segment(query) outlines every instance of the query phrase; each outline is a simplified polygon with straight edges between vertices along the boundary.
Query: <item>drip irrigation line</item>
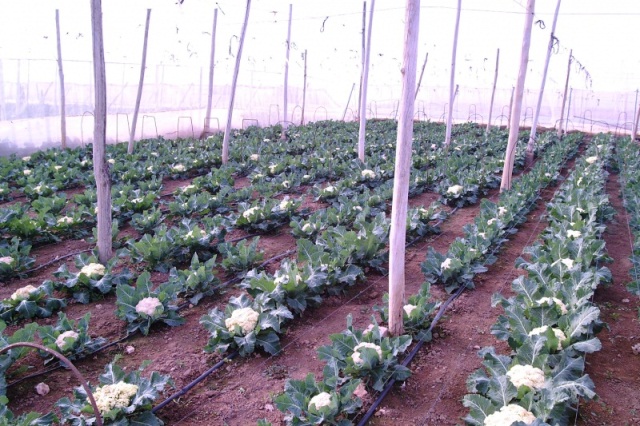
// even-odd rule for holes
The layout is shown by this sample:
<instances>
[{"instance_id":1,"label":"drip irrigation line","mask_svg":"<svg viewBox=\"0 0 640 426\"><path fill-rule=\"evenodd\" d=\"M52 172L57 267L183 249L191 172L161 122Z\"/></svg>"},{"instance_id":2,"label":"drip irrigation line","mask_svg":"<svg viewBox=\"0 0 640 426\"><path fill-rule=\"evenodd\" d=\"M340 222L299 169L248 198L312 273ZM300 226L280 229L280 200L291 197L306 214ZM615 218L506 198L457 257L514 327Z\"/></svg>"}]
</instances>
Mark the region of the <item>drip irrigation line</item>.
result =
<instances>
[{"instance_id":1,"label":"drip irrigation line","mask_svg":"<svg viewBox=\"0 0 640 426\"><path fill-rule=\"evenodd\" d=\"M152 409L152 413L155 413L164 407L168 404L175 399L180 397L184 395L189 391L195 386L201 382L211 374L222 367L225 363L234 358L240 353L237 350L226 356L221 360L210 368L204 372L194 380L184 387L179 391L175 393Z\"/></svg>"},{"instance_id":2,"label":"drip irrigation line","mask_svg":"<svg viewBox=\"0 0 640 426\"><path fill-rule=\"evenodd\" d=\"M29 375L21 377L12 382L7 384L7 388L11 387L20 383L24 381L44 375L58 370L66 366L63 363L59 361L57 365L53 366L48 369L33 373ZM91 356L99 353L128 339L138 333L138 331L133 333L129 333L123 337L113 342L108 343L92 352L89 353L81 359L85 359Z\"/></svg>"},{"instance_id":3,"label":"drip irrigation line","mask_svg":"<svg viewBox=\"0 0 640 426\"><path fill-rule=\"evenodd\" d=\"M384 389L378 396L369 409L358 423L357 426L362 426L366 425L386 396L393 387L396 381L395 379L390 379L386 384ZM453 294L449 298L440 308L438 312L432 321L427 331L429 333L431 333L433 329L451 303L458 298L467 287L466 285L463 285ZM402 362L401 365L407 367L417 354L425 342L424 340L420 340Z\"/></svg>"},{"instance_id":4,"label":"drip irrigation line","mask_svg":"<svg viewBox=\"0 0 640 426\"><path fill-rule=\"evenodd\" d=\"M61 256L56 257L55 259L24 272L24 274L30 274L36 271L55 263L67 258L73 256L83 253L89 252L92 250L90 249L84 249L86 250L82 250L74 252Z\"/></svg>"}]
</instances>

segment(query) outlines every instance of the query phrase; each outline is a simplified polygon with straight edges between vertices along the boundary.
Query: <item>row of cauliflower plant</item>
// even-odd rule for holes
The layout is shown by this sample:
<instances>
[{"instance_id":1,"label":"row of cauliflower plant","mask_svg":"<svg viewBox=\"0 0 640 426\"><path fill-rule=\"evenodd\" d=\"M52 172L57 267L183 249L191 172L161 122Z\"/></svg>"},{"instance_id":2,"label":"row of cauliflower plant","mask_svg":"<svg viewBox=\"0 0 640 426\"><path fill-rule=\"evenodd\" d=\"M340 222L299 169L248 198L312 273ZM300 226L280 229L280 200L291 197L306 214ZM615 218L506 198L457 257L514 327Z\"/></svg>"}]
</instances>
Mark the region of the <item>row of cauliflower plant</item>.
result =
<instances>
[{"instance_id":1,"label":"row of cauliflower plant","mask_svg":"<svg viewBox=\"0 0 640 426\"><path fill-rule=\"evenodd\" d=\"M521 424L532 425L552 424L561 425L568 424L575 412L570 408L581 398L590 399L595 396L593 381L584 373L585 354L600 350L602 344L594 335L604 327L599 315L599 310L590 299L598 286L610 282L611 272L601 264L608 259L601 236L605 228L603 223L614 215L604 191L607 174L603 167L611 157L611 146L609 138L600 136L596 138L547 207L548 226L542 233L539 242L525 249L527 260L519 258L515 264L528 272L513 281L512 288L515 296L508 298L496 293L491 301L494 306L500 305L504 310L491 330L498 340L506 341L513 352L502 356L492 347L483 348L478 353L483 359L483 367L470 375L467 381L468 393L462 403L471 410L465 419L467 424L481 426Z\"/></svg>"},{"instance_id":2,"label":"row of cauliflower plant","mask_svg":"<svg viewBox=\"0 0 640 426\"><path fill-rule=\"evenodd\" d=\"M421 266L427 282L443 284L447 292L453 292L462 286L473 288L473 279L476 273L486 272L486 266L494 263L496 259L493 254L499 246L505 242L507 234L515 232L515 227L526 220L526 215L533 207L542 189L559 178L562 164L575 155L582 138L582 134L572 134L561 144L553 144L546 149L534 167L527 173L523 174L513 181L512 189L501 193L497 204L486 199L481 201L479 214L475 217L474 222L463 227L464 237L457 237L443 256L430 246L425 259Z\"/></svg>"},{"instance_id":3,"label":"row of cauliflower plant","mask_svg":"<svg viewBox=\"0 0 640 426\"><path fill-rule=\"evenodd\" d=\"M439 303L431 301L428 284L425 284L419 293L410 297L403 309L403 313L406 335L390 337L387 328L382 326L372 317L372 323L364 329L357 329L353 326L351 314L347 318L347 328L340 333L330 335L331 344L319 347L317 351L319 359L325 362L322 374L322 380L317 380L311 372L302 380L288 379L285 384L284 391L273 398L275 406L285 414L284 419L289 425L318 425L322 424L341 425L352 425L352 419L358 415L364 403L382 391L390 380L403 381L410 377L411 371L400 363L399 357L405 354L414 339L429 341L431 336L428 330ZM377 308L383 322L388 319L387 307ZM271 424L261 419L257 424L265 426Z\"/></svg>"},{"instance_id":4,"label":"row of cauliflower plant","mask_svg":"<svg viewBox=\"0 0 640 426\"><path fill-rule=\"evenodd\" d=\"M633 251L630 259L632 264L629 272L632 280L627 286L629 290L636 295L640 295L640 160L637 155L638 144L627 137L616 139L616 161L619 168L623 199L623 202L629 216L628 223L634 238L633 247Z\"/></svg>"}]
</instances>

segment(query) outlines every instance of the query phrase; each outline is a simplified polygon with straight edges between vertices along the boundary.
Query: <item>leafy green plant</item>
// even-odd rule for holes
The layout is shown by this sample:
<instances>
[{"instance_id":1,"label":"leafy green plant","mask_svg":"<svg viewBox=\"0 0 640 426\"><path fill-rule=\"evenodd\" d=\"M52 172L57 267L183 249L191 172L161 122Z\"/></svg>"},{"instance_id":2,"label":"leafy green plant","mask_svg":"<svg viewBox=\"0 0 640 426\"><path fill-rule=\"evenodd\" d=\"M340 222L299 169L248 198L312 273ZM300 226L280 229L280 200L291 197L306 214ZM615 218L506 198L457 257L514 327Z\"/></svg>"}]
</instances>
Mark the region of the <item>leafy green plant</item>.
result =
<instances>
[{"instance_id":1,"label":"leafy green plant","mask_svg":"<svg viewBox=\"0 0 640 426\"><path fill-rule=\"evenodd\" d=\"M143 234L151 233L164 221L164 216L161 210L156 207L151 208L140 213L136 213L132 216L131 223L132 227L137 231Z\"/></svg>"},{"instance_id":2,"label":"leafy green plant","mask_svg":"<svg viewBox=\"0 0 640 426\"><path fill-rule=\"evenodd\" d=\"M307 307L318 305L322 300L320 295L323 290L327 274L313 269L309 264L299 266L294 262L286 259L281 262L280 267L273 276L265 272L257 273L254 269L248 273L241 285L250 294L255 297L263 293L279 304L287 306L295 314L301 315Z\"/></svg>"},{"instance_id":3,"label":"leafy green plant","mask_svg":"<svg viewBox=\"0 0 640 426\"><path fill-rule=\"evenodd\" d=\"M117 258L113 258L104 265L100 264L96 252L90 255L82 254L76 255L74 262L78 272L70 272L66 264L62 264L58 270L54 272L54 276L62 281L52 283L56 289L64 292L80 303L86 304L103 297L103 296L112 292L114 288L122 284L129 284L133 279L133 275L126 268L119 272L115 270L118 260Z\"/></svg>"},{"instance_id":4,"label":"leafy green plant","mask_svg":"<svg viewBox=\"0 0 640 426\"><path fill-rule=\"evenodd\" d=\"M16 330L10 337L4 334L7 326L5 322L0 319L0 349L12 344L22 342L33 342L39 325L35 323L30 323L21 328ZM3 399L7 389L7 383L6 378L10 367L18 360L26 356L29 349L25 347L17 347L0 354L0 400ZM28 368L24 365L11 373L18 374ZM2 404L0 404L0 411L2 408ZM0 415L0 423L2 418Z\"/></svg>"},{"instance_id":5,"label":"leafy green plant","mask_svg":"<svg viewBox=\"0 0 640 426\"><path fill-rule=\"evenodd\" d=\"M99 348L107 343L107 339L102 337L91 338L88 331L91 313L85 314L82 318L77 321L70 320L63 312L59 312L58 323L54 326L42 326L37 330L43 345L60 353L71 360L84 358L94 352ZM55 358L43 352L42 354L48 359L44 363L52 362Z\"/></svg>"},{"instance_id":6,"label":"leafy green plant","mask_svg":"<svg viewBox=\"0 0 640 426\"><path fill-rule=\"evenodd\" d=\"M260 237L254 237L251 241L247 240L241 240L234 245L228 242L222 243L217 246L218 251L223 257L221 264L223 268L227 271L235 273L241 277L248 271L258 265L264 258L264 250L258 248Z\"/></svg>"},{"instance_id":7,"label":"leafy green plant","mask_svg":"<svg viewBox=\"0 0 640 426\"><path fill-rule=\"evenodd\" d=\"M343 382L348 378L361 378L366 386L380 392L388 380L393 379L399 381L406 380L411 374L410 370L398 362L398 356L406 351L412 341L411 336L384 337L380 329L377 325L368 331L355 329L352 325L352 318L350 314L347 318L347 329L341 333L329 335L332 345L323 346L318 349L318 356L327 363L323 371L326 383L335 384Z\"/></svg>"},{"instance_id":8,"label":"leafy green plant","mask_svg":"<svg viewBox=\"0 0 640 426\"><path fill-rule=\"evenodd\" d=\"M151 363L147 360L137 369L127 373L116 364L117 360L105 366L105 372L98 377L100 385L91 389L105 424L130 425L139 425L160 426L164 423L151 412L152 404L167 386L174 386L171 378L154 371L148 378L142 377L141 372ZM88 413L93 413L87 394L82 387L76 387L74 391L73 401L65 396L55 404L61 414L61 422L65 424L78 425L95 424L95 417Z\"/></svg>"},{"instance_id":9,"label":"leafy green plant","mask_svg":"<svg viewBox=\"0 0 640 426\"><path fill-rule=\"evenodd\" d=\"M224 311L215 308L201 318L200 322L211 334L205 351L224 353L230 350L237 350L241 356L247 356L254 352L257 347L270 354L274 355L280 352L280 342L278 334L284 321L294 317L286 307L278 305L267 297L263 296L253 300L248 295L244 294L238 297L231 297Z\"/></svg>"},{"instance_id":10,"label":"leafy green plant","mask_svg":"<svg viewBox=\"0 0 640 426\"><path fill-rule=\"evenodd\" d=\"M428 330L431 324L436 311L440 307L440 302L433 302L430 292L430 283L424 283L418 293L410 296L403 308L403 325L405 332L409 334L415 339L427 342L432 339L432 335ZM383 296L383 306L374 306L374 310L379 313L383 323L388 323L389 319L388 306L389 296L387 292Z\"/></svg>"},{"instance_id":11,"label":"leafy green plant","mask_svg":"<svg viewBox=\"0 0 640 426\"><path fill-rule=\"evenodd\" d=\"M197 305L202 297L214 294L220 283L218 279L214 274L214 269L216 265L216 257L215 255L206 262L200 262L197 254L194 254L189 268L185 270L179 270L172 268L169 275L169 283L175 284L178 289L178 293L187 298L191 304Z\"/></svg>"},{"instance_id":12,"label":"leafy green plant","mask_svg":"<svg viewBox=\"0 0 640 426\"><path fill-rule=\"evenodd\" d=\"M14 277L23 275L23 273L32 267L35 262L35 259L29 256L31 249L31 245L23 242L18 237L13 237L10 242L3 239L0 243L0 280L6 280Z\"/></svg>"},{"instance_id":13,"label":"leafy green plant","mask_svg":"<svg viewBox=\"0 0 640 426\"><path fill-rule=\"evenodd\" d=\"M18 289L8 298L0 301L0 318L8 323L14 323L21 319L44 318L51 316L54 311L61 309L66 305L64 300L53 297L53 286L51 282L46 282L38 287L28 285Z\"/></svg>"},{"instance_id":14,"label":"leafy green plant","mask_svg":"<svg viewBox=\"0 0 640 426\"><path fill-rule=\"evenodd\" d=\"M59 421L58 417L53 413L49 413L43 416L41 413L35 412L24 413L18 416L14 415L12 411L10 411L7 405L9 400L4 396L0 396L0 426L24 426L47 425L54 424Z\"/></svg>"},{"instance_id":15,"label":"leafy green plant","mask_svg":"<svg viewBox=\"0 0 640 426\"><path fill-rule=\"evenodd\" d=\"M359 379L351 380L339 387L330 386L323 382L317 382L310 372L303 381L290 379L285 383L284 393L275 397L274 402L277 408L284 413L287 424L300 426L307 425L325 425L348 426L353 424L347 417L356 413L362 405L362 400L353 394L360 383Z\"/></svg>"},{"instance_id":16,"label":"leafy green plant","mask_svg":"<svg viewBox=\"0 0 640 426\"><path fill-rule=\"evenodd\" d=\"M178 315L177 306L171 304L176 300L179 289L175 283L169 282L161 284L154 290L150 277L150 273L145 271L138 277L135 287L124 284L118 286L116 290L117 298L116 305L117 309L116 314L117 318L128 321L127 332L132 333L138 330L144 335L148 334L152 324L162 322L170 326L182 325L185 320Z\"/></svg>"}]
</instances>

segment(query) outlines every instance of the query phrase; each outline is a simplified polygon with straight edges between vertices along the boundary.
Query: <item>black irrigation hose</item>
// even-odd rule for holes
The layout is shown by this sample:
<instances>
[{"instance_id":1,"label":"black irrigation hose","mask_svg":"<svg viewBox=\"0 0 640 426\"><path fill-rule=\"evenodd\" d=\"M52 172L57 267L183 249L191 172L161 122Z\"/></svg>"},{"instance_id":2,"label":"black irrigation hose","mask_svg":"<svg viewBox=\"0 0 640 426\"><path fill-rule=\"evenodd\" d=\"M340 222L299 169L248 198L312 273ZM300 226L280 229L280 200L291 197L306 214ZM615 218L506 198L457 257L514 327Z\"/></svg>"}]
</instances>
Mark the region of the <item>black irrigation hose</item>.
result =
<instances>
[{"instance_id":1,"label":"black irrigation hose","mask_svg":"<svg viewBox=\"0 0 640 426\"><path fill-rule=\"evenodd\" d=\"M226 362L236 357L239 353L237 350L226 356L220 361L204 372L194 380L184 387L179 391L175 393L152 409L152 413L155 413L164 407L172 401L177 398L181 397L189 391L195 386L201 382L211 374L222 367Z\"/></svg>"},{"instance_id":2,"label":"black irrigation hose","mask_svg":"<svg viewBox=\"0 0 640 426\"><path fill-rule=\"evenodd\" d=\"M61 256L57 257L54 259L48 262L43 264L24 272L24 274L30 274L38 270L48 266L66 258L91 251L91 249L84 249L86 250L82 250L74 252Z\"/></svg>"},{"instance_id":3,"label":"black irrigation hose","mask_svg":"<svg viewBox=\"0 0 640 426\"><path fill-rule=\"evenodd\" d=\"M376 410L391 389L395 383L395 379L390 379L383 390L363 417L358 423L357 426L364 426L374 414ZM451 303L458 298L467 287L466 285L463 285L452 295L447 300L440 308L438 312L432 321L430 326L426 332L431 333L433 329ZM421 348L425 341L420 340L408 355L404 359L401 364L401 365L406 367L413 359Z\"/></svg>"}]
</instances>

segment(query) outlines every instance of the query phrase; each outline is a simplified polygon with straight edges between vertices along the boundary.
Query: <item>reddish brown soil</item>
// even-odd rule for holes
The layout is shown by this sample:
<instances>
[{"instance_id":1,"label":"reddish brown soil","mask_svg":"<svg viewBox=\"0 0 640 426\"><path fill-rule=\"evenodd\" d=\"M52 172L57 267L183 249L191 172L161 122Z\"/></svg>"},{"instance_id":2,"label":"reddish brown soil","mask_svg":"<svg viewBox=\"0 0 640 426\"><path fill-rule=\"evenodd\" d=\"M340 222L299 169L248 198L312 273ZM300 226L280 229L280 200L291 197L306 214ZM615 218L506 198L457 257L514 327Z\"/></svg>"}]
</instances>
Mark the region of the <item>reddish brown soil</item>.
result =
<instances>
[{"instance_id":1,"label":"reddish brown soil","mask_svg":"<svg viewBox=\"0 0 640 426\"><path fill-rule=\"evenodd\" d=\"M524 247L532 243L546 224L541 218L545 208L544 202L552 198L555 187L545 191L525 223L498 254L498 261L475 280L476 289L465 293L451 305L436 329L434 340L423 348L410 367L414 373L405 385L396 387L387 397L370 423L377 425L441 425L460 424L467 411L460 402L466 391L465 381L469 373L480 367L480 358L475 354L480 347L494 345L502 352L508 349L488 332L501 311L490 307L491 295L497 291L509 296L511 282L521 272L512 266ZM270 397L282 391L287 378L303 378L309 371L320 377L323 364L317 359L316 348L329 342L328 335L345 329L347 315L352 314L356 327L364 327L369 323L373 305L380 304L388 283L387 277L370 271L365 281L349 289L343 297L328 297L320 307L311 309L289 327L282 339L283 351L277 358L256 354L246 359L235 359L158 413L167 425L248 425L263 417L281 425L283 415L274 408ZM612 174L607 189L618 215L608 226L605 236L609 253L614 260L610 266L615 280L611 287L598 290L595 300L612 330L601 333L603 351L587 357L587 372L594 380L601 400L579 406L579 423L587 425L631 425L640 423L637 381L640 377L640 364L630 347L640 339L637 322L638 299L627 292L624 286L628 279L630 249L626 218L619 196L617 177ZM171 375L179 390L220 359L220 355L203 353L209 335L199 323L200 317L214 307L223 307L230 296L239 292L231 287L226 293L203 299L199 305L181 311L187 323L179 327L154 326L147 337L135 336L91 358L77 362L78 369L94 384L105 366L118 354L124 356L120 363L128 368L136 368L144 360L154 361L148 369ZM77 385L75 378L64 369L38 378L27 380L9 388L10 408L17 412L34 410L46 413L61 396L71 396L71 388ZM423 281L420 265L429 245L442 253L479 211L477 205L459 210L442 224L442 233L422 240L408 249L406 258L407 294L416 293ZM110 296L90 305L71 304L64 310L70 318L77 318L91 311L91 333L115 340L125 336L126 324L115 317L115 296ZM38 266L75 251L91 248L85 241L67 241L60 244L41 247L34 250ZM66 258L40 269L27 279L13 281L0 288L0 297L7 297L18 287L28 284L37 285L51 276L63 261L72 267L72 258ZM295 247L295 241L284 227L275 234L261 237L261 248L265 250L265 259ZM428 193L411 200L411 206L429 206L438 195ZM48 383L52 391L44 397L38 396L33 387L40 382ZM33 353L24 362L42 370L42 361ZM444 300L449 296L438 286L433 287L435 299ZM186 183L169 181L171 188L165 187L163 195ZM168 275L153 273L153 281L159 283L166 279ZM322 207L307 199L303 205L313 210ZM53 324L56 318L37 321L41 324ZM124 348L130 345L136 349L132 354L125 353ZM242 236L242 232L235 232L227 239ZM277 262L268 266L271 271L278 266ZM492 191L488 197L495 198L498 191Z\"/></svg>"}]
</instances>

